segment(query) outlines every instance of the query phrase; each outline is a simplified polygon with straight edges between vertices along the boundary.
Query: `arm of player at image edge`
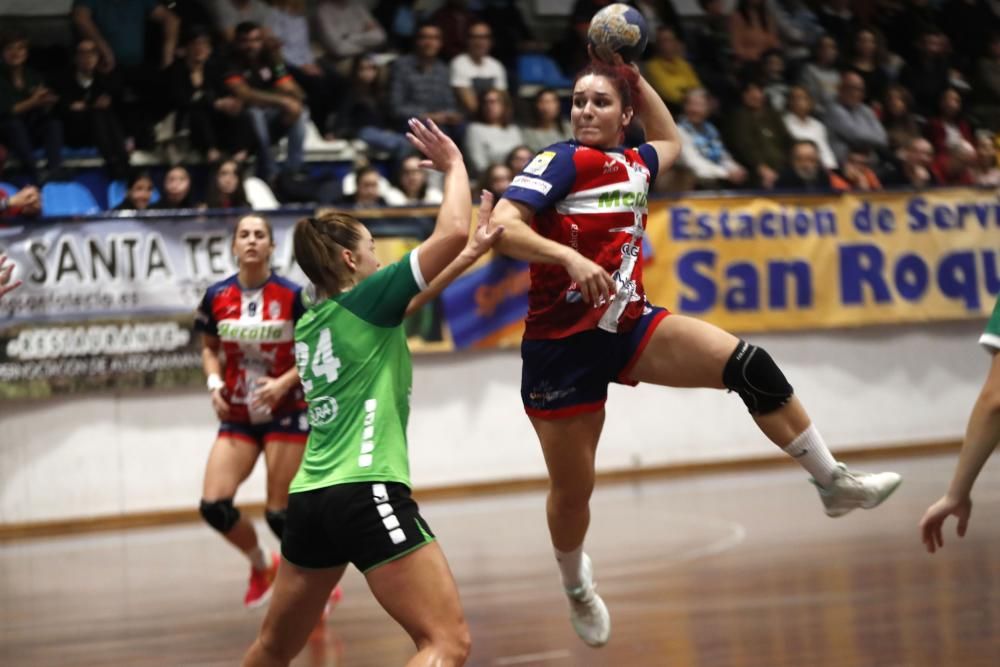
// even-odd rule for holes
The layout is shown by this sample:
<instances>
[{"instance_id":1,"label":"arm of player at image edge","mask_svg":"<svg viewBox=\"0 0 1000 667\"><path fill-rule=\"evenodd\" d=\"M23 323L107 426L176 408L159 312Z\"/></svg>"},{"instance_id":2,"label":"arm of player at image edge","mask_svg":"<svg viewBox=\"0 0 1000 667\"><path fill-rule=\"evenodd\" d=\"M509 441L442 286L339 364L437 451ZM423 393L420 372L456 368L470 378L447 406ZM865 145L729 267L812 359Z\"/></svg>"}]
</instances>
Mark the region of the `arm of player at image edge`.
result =
<instances>
[{"instance_id":1,"label":"arm of player at image edge","mask_svg":"<svg viewBox=\"0 0 1000 667\"><path fill-rule=\"evenodd\" d=\"M958 520L957 533L961 538L965 535L972 510L971 491L977 477L1000 440L1000 351L994 351L988 376L977 398L968 421L965 436L954 475L947 493L928 508L920 522L921 537L928 552L933 553L943 545L942 527L947 517L953 514Z\"/></svg>"},{"instance_id":2,"label":"arm of player at image edge","mask_svg":"<svg viewBox=\"0 0 1000 667\"><path fill-rule=\"evenodd\" d=\"M471 204L469 176L460 151L454 142L432 121L422 121L411 117L408 122L409 130L406 135L411 144L421 152L425 159L421 161L420 166L441 171L444 176L443 199L431 234L419 247L417 257L422 278L429 284L459 255L467 241L471 216Z\"/></svg>"},{"instance_id":3,"label":"arm of player at image edge","mask_svg":"<svg viewBox=\"0 0 1000 667\"><path fill-rule=\"evenodd\" d=\"M229 415L229 405L223 395L225 384L221 377L222 369L222 364L219 354L221 340L216 336L202 334L202 361L203 369L207 379L207 387L210 393L212 407L220 420L225 420Z\"/></svg>"},{"instance_id":4,"label":"arm of player at image edge","mask_svg":"<svg viewBox=\"0 0 1000 667\"><path fill-rule=\"evenodd\" d=\"M411 300L405 315L409 316L438 296L453 281L475 263L478 259L492 248L504 233L504 226L491 224L491 215L494 199L492 194L484 190L481 194L481 201L478 211L478 216L475 228L469 233L466 245L455 259L429 283L428 287Z\"/></svg>"},{"instance_id":5,"label":"arm of player at image edge","mask_svg":"<svg viewBox=\"0 0 1000 667\"><path fill-rule=\"evenodd\" d=\"M22 281L18 280L11 282L11 279L15 264L11 263L5 265L7 258L5 255L0 255L0 298L16 289L22 285Z\"/></svg>"}]
</instances>

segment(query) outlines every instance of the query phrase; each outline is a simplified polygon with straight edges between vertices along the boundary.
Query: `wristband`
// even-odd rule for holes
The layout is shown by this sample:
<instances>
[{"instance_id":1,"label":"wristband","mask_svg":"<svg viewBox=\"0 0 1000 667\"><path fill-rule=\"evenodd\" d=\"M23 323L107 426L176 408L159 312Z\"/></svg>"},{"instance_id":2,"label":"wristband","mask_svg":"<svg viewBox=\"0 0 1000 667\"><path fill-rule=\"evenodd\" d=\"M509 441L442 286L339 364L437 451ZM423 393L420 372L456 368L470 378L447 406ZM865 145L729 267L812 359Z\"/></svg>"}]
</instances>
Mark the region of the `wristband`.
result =
<instances>
[{"instance_id":1,"label":"wristband","mask_svg":"<svg viewBox=\"0 0 1000 667\"><path fill-rule=\"evenodd\" d=\"M224 381L221 378L217 373L213 373L208 376L206 384L207 387L210 392L213 392L217 389L223 388L225 385Z\"/></svg>"}]
</instances>

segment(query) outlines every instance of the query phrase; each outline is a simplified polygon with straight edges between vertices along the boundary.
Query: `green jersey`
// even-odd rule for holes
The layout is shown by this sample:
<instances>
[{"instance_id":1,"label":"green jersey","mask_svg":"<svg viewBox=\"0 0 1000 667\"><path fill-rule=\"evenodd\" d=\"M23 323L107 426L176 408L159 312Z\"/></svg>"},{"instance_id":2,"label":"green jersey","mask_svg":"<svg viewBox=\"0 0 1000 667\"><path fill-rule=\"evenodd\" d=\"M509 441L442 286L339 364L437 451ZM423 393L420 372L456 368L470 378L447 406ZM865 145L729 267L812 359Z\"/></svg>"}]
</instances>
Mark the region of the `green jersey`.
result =
<instances>
[{"instance_id":1,"label":"green jersey","mask_svg":"<svg viewBox=\"0 0 1000 667\"><path fill-rule=\"evenodd\" d=\"M989 352L996 352L1000 351L1000 294L998 297L993 312L984 332L979 340L980 344L984 346Z\"/></svg>"},{"instance_id":2,"label":"green jersey","mask_svg":"<svg viewBox=\"0 0 1000 667\"><path fill-rule=\"evenodd\" d=\"M397 262L373 274L351 289L317 304L302 316L295 327L296 362L306 397L311 430L302 463L290 486L290 492L300 492L339 484L366 481L392 481L410 485L406 434L412 378L411 358L401 320L412 297L426 287L417 262L417 249Z\"/></svg>"}]
</instances>

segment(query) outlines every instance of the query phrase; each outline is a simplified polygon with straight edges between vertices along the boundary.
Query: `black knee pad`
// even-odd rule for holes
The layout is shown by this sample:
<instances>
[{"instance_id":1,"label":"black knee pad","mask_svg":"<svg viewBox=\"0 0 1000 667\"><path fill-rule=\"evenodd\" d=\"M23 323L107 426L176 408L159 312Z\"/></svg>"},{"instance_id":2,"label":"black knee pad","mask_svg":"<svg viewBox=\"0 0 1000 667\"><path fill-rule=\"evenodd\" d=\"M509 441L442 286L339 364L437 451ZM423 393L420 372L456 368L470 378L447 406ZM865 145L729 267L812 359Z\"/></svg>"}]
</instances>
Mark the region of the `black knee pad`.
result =
<instances>
[{"instance_id":1,"label":"black knee pad","mask_svg":"<svg viewBox=\"0 0 1000 667\"><path fill-rule=\"evenodd\" d=\"M223 534L229 532L238 521L240 517L240 513L238 509L234 507L232 498L210 501L202 500L200 506L200 512L205 521L216 530Z\"/></svg>"},{"instance_id":2,"label":"black knee pad","mask_svg":"<svg viewBox=\"0 0 1000 667\"><path fill-rule=\"evenodd\" d=\"M287 510L284 509L280 510L265 510L265 519L274 534L280 539L282 538L287 516Z\"/></svg>"},{"instance_id":3,"label":"black knee pad","mask_svg":"<svg viewBox=\"0 0 1000 667\"><path fill-rule=\"evenodd\" d=\"M723 382L727 388L738 393L752 415L762 415L775 411L787 403L793 395L793 389L769 354L763 349L741 340L724 367Z\"/></svg>"}]
</instances>

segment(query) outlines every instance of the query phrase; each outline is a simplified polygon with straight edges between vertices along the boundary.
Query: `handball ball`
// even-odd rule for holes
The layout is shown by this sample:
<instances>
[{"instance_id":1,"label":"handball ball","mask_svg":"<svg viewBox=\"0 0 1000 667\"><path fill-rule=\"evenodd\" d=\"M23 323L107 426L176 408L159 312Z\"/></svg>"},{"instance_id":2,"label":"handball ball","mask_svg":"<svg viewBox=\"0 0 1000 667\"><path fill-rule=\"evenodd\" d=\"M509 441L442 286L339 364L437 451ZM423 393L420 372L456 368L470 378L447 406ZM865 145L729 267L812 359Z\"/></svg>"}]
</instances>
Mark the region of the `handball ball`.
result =
<instances>
[{"instance_id":1,"label":"handball ball","mask_svg":"<svg viewBox=\"0 0 1000 667\"><path fill-rule=\"evenodd\" d=\"M619 53L626 62L632 62L638 59L645 50L648 39L648 29L645 19L637 9L622 3L614 3L603 8L593 16L588 31L588 39L594 50L600 56L604 52Z\"/></svg>"}]
</instances>

